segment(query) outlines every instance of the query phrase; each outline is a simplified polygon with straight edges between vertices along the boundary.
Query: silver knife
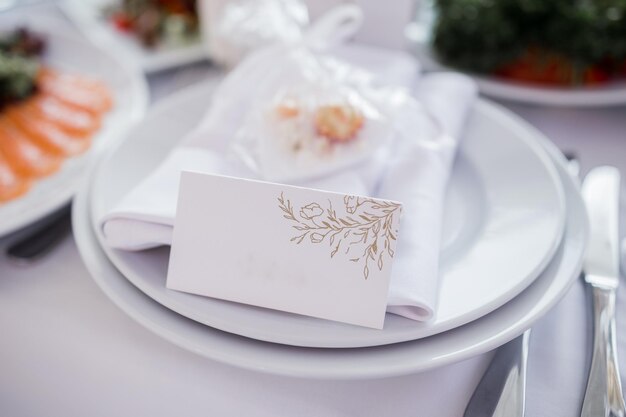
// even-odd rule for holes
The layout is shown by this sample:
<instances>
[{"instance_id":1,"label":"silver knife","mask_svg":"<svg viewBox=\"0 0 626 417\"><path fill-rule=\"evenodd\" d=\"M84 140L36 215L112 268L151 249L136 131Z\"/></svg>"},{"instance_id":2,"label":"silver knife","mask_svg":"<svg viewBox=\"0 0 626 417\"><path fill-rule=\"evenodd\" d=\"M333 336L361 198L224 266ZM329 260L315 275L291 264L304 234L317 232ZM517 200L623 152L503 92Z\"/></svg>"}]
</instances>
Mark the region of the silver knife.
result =
<instances>
[{"instance_id":1,"label":"silver knife","mask_svg":"<svg viewBox=\"0 0 626 417\"><path fill-rule=\"evenodd\" d=\"M597 167L588 173L582 187L582 194L585 201L591 225L589 243L584 261L584 279L591 287L593 294L594 332L594 343L591 367L581 413L581 417L626 416L626 408L622 392L616 347L615 306L616 292L619 282L619 243L618 230L620 178L619 171L613 167Z\"/></svg>"}]
</instances>

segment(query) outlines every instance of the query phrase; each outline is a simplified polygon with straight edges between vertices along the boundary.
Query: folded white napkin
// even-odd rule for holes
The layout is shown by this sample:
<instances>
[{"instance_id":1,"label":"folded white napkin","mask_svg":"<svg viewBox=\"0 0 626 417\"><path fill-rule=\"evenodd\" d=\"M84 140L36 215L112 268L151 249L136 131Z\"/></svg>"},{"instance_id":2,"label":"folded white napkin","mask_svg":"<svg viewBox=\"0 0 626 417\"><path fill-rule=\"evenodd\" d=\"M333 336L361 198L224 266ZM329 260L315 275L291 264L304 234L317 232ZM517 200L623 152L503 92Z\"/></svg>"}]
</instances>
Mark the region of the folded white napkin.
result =
<instances>
[{"instance_id":1,"label":"folded white napkin","mask_svg":"<svg viewBox=\"0 0 626 417\"><path fill-rule=\"evenodd\" d=\"M453 73L427 75L419 79L419 69L414 59L406 54L362 46L350 45L336 48L334 54L341 59L377 74L381 82L406 87L413 91L444 133L434 138L408 129L415 126L411 119L420 113L420 109L404 108L397 118L397 137L393 146L380 150L365 163L315 180L301 181L294 185L358 195L368 195L400 201L405 205L397 251L394 261L388 301L388 311L416 320L428 320L434 316L437 299L438 265L443 201L452 163L465 116L476 95L476 88L469 78ZM114 248L126 250L138 250L170 244L176 210L179 177L182 170L214 173L244 177L255 177L254 173L247 171L241 166L235 166L227 158L227 145L237 129L241 109L225 108L217 104L212 107L198 127L175 148L161 165L119 202L113 210L101 219L101 225L106 244ZM216 95L228 88L222 84ZM224 123L224 117L228 117L228 123Z\"/></svg>"}]
</instances>

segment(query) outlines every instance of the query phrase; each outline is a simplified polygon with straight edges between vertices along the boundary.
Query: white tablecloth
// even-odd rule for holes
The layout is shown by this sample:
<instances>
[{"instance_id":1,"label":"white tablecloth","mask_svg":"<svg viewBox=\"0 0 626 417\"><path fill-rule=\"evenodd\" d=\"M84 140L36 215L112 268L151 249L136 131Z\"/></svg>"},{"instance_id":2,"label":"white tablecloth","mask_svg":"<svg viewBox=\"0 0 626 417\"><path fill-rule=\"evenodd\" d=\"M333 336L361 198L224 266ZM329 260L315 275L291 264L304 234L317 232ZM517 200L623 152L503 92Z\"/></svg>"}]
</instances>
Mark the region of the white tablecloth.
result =
<instances>
[{"instance_id":1,"label":"white tablecloth","mask_svg":"<svg viewBox=\"0 0 626 417\"><path fill-rule=\"evenodd\" d=\"M38 264L26 267L16 266L0 255L0 415L13 417L134 416L360 416L423 416L456 417L462 415L465 406L491 357L487 354L446 367L415 375L379 380L351 382L313 381L259 374L212 362L175 346L144 329L121 311L100 291L87 272L70 237ZM528 417L579 416L590 350L590 330L588 297L579 281L558 306L535 326L531 342L528 390ZM599 164L615 164L626 177L626 107L578 110L555 109L506 104L513 110L542 130L562 149L578 152L584 170ZM151 77L152 92L157 99L202 77L211 67L202 64ZM626 285L618 296L618 346L622 361L622 375L626 375Z\"/></svg>"}]
</instances>

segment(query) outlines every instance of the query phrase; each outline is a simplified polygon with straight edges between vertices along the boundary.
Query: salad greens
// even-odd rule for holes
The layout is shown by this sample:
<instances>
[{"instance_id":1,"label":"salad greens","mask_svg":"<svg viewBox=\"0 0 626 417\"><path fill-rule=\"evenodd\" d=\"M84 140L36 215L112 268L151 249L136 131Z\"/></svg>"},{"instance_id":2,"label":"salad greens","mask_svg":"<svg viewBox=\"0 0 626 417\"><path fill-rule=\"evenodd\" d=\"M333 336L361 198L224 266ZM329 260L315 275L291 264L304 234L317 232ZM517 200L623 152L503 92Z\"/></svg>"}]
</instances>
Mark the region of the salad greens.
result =
<instances>
[{"instance_id":1,"label":"salad greens","mask_svg":"<svg viewBox=\"0 0 626 417\"><path fill-rule=\"evenodd\" d=\"M433 36L433 48L442 62L461 69L481 73L498 73L504 68L502 75L543 75L545 81L566 82L572 83L589 81L592 70L593 80L601 80L626 72L626 0L436 0L437 16ZM553 74L546 76L548 69Z\"/></svg>"},{"instance_id":2,"label":"salad greens","mask_svg":"<svg viewBox=\"0 0 626 417\"><path fill-rule=\"evenodd\" d=\"M17 30L0 35L0 106L29 96L35 90L36 77L40 68L39 57L43 52L45 48L45 44L42 38L24 29L17 29Z\"/></svg>"}]
</instances>

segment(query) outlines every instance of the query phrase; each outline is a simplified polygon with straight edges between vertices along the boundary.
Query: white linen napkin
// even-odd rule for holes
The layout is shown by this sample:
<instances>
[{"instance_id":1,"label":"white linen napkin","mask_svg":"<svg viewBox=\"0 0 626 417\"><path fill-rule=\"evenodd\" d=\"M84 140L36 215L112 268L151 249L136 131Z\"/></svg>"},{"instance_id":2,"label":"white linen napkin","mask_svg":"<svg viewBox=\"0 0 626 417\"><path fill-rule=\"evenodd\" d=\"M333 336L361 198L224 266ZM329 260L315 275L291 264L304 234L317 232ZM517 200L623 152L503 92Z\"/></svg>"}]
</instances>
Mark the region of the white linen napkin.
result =
<instances>
[{"instance_id":1,"label":"white linen napkin","mask_svg":"<svg viewBox=\"0 0 626 417\"><path fill-rule=\"evenodd\" d=\"M445 191L466 114L476 94L476 86L462 75L443 73L424 76L418 85L416 95L442 128L442 135L432 140L423 140L406 135L410 139L399 142L377 195L379 197L403 202L403 215L388 297L387 311L416 320L427 320L434 316L437 298L439 253Z\"/></svg>"},{"instance_id":2,"label":"white linen napkin","mask_svg":"<svg viewBox=\"0 0 626 417\"><path fill-rule=\"evenodd\" d=\"M419 109L404 109L398 117L401 138L395 141L394 149L384 148L365 163L325 177L294 184L308 187L358 195L368 195L400 201L405 205L397 253L394 262L388 301L388 311L415 320L430 320L435 314L437 298L438 266L443 201L447 181L465 116L476 94L474 83L467 77L450 73L423 76L418 82L418 66L414 59L406 54L361 46L351 45L337 48L335 53L339 58L377 74L382 82L393 85L406 86L415 93L444 133L436 138L422 138L419 132L407 131L410 119L416 115ZM115 208L101 219L101 225L106 244L116 249L139 250L170 244L175 216L179 176L182 169L244 177L255 177L241 166L234 166L226 157L227 141L236 131L238 111L222 107L217 110L213 106L198 127L175 148L161 165L119 202ZM224 131L223 119L215 123L217 113L228 115L232 131ZM222 85L216 94L229 87Z\"/></svg>"}]
</instances>

